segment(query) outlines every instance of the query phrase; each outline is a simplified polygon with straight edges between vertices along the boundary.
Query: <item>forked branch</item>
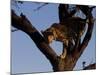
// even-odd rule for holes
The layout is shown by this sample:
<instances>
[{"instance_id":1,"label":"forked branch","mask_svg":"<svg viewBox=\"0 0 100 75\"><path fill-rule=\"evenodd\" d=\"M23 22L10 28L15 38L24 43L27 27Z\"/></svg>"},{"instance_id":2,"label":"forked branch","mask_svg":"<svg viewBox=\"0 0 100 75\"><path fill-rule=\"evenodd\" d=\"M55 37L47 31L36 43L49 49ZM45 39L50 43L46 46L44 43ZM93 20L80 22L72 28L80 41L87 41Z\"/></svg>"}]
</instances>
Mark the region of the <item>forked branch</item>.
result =
<instances>
[{"instance_id":1,"label":"forked branch","mask_svg":"<svg viewBox=\"0 0 100 75\"><path fill-rule=\"evenodd\" d=\"M89 21L87 25L88 25L87 31L85 36L80 46L76 48L73 52L73 57L77 59L80 57L87 46L91 38L93 30L94 24L94 19L92 13L92 11L88 12L89 14L88 15L88 19Z\"/></svg>"}]
</instances>

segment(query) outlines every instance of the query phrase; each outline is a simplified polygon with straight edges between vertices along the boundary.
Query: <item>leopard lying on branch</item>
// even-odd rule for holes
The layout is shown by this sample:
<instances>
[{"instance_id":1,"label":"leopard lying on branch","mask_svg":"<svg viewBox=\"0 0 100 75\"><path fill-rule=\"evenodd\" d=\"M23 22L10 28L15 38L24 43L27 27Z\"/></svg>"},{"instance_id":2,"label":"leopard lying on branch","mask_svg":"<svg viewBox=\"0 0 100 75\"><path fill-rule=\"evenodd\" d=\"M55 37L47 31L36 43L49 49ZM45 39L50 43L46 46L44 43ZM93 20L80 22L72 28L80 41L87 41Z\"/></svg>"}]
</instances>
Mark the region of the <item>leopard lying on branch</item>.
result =
<instances>
[{"instance_id":1,"label":"leopard lying on branch","mask_svg":"<svg viewBox=\"0 0 100 75\"><path fill-rule=\"evenodd\" d=\"M76 43L77 39L78 38L82 38L80 37L84 34L86 26L87 21L88 20L77 17L72 17L68 19L67 19L65 23L59 24L60 23L55 23L49 28L44 31L41 31L45 39L48 44L52 43L53 39L54 40L62 42L64 47L68 48L70 44L71 49L70 47L70 51L71 50L73 49ZM63 48L63 53L61 54L66 53L64 49Z\"/></svg>"}]
</instances>

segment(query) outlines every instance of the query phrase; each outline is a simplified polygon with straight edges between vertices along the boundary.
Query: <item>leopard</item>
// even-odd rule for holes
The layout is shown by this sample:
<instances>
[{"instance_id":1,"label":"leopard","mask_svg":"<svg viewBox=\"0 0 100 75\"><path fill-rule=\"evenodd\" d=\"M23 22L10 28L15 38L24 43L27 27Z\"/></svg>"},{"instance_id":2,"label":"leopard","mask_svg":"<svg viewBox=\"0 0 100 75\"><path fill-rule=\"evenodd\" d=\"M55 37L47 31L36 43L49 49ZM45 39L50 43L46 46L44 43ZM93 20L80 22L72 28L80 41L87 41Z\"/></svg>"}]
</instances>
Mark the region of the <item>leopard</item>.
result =
<instances>
[{"instance_id":1,"label":"leopard","mask_svg":"<svg viewBox=\"0 0 100 75\"><path fill-rule=\"evenodd\" d=\"M68 47L70 43L72 47L71 46L72 49L71 50L74 48L77 38L81 38L81 37L84 33L86 29L86 25L87 21L86 19L83 19L79 17L72 17L70 18L69 18L65 21L67 22L61 23L55 23L50 26L52 27L50 27L43 31L44 30L41 31L47 43L49 44L53 42L53 40L61 42L64 46ZM66 54L65 49L64 51L63 49L63 53L65 53L64 55ZM65 57L63 56L62 56L63 59Z\"/></svg>"}]
</instances>

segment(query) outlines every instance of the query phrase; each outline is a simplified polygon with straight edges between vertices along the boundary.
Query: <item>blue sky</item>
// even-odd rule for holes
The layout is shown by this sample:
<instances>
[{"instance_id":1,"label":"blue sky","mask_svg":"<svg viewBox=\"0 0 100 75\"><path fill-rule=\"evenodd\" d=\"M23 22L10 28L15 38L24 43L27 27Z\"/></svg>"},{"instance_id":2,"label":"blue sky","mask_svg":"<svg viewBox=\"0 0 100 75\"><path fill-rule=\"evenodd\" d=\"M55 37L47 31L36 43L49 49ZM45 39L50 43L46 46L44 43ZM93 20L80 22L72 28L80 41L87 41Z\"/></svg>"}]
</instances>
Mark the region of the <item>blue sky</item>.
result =
<instances>
[{"instance_id":1,"label":"blue sky","mask_svg":"<svg viewBox=\"0 0 100 75\"><path fill-rule=\"evenodd\" d=\"M12 73L24 73L41 72L45 72L52 71L52 67L48 60L45 57L39 50L36 46L34 42L32 41L28 35L21 31L17 31L13 33L11 33L11 41L12 39L11 43L12 57L12 64L11 62L12 68ZM36 11L33 10L36 9L40 4L39 4L28 2L23 3L25 4L19 5L19 8L13 5L12 8L13 9L15 10L18 15L21 11L22 12L26 15L33 25L33 26L39 30L39 31L44 30L51 26L53 23L57 23L59 22L58 15L58 8L57 10L58 4L50 4L41 8L40 10ZM86 49L78 61L74 69L75 70L83 69L82 68L82 62L85 61L86 61L86 65L91 64L89 63L94 63L95 61L95 45L96 45L95 41L96 37L95 35L96 29L95 31L96 26L94 25L93 35L92 36L91 40L88 45ZM62 48L62 44L59 42L53 42L53 43L49 45L56 51L54 52L57 52L58 56L61 52ZM95 10L93 10L93 15L95 18Z\"/></svg>"}]
</instances>

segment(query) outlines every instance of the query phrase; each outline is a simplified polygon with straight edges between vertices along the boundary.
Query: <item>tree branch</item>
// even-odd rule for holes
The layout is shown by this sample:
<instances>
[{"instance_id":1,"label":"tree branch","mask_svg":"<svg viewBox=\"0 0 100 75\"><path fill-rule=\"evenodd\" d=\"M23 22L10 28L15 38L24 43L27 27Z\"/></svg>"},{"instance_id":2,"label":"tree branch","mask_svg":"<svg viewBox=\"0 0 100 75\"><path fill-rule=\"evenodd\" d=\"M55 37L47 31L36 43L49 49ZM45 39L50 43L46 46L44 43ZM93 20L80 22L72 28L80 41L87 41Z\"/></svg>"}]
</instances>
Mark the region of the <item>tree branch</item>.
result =
<instances>
[{"instance_id":1,"label":"tree branch","mask_svg":"<svg viewBox=\"0 0 100 75\"><path fill-rule=\"evenodd\" d=\"M43 7L49 4L50 3L45 3L35 9L34 10L34 11L38 11L39 10Z\"/></svg>"},{"instance_id":2,"label":"tree branch","mask_svg":"<svg viewBox=\"0 0 100 75\"><path fill-rule=\"evenodd\" d=\"M82 43L81 44L80 46L73 51L73 54L72 54L75 59L78 59L80 57L87 46L91 38L93 30L94 24L92 13L93 12L89 12L89 18L88 16L89 21L87 31Z\"/></svg>"},{"instance_id":3,"label":"tree branch","mask_svg":"<svg viewBox=\"0 0 100 75\"><path fill-rule=\"evenodd\" d=\"M41 35L32 25L26 17L26 16L22 14L19 16L17 16L13 10L11 11L12 15L11 13L12 18L11 16L12 23L12 27L13 26L18 29L24 32L28 35L29 35L31 39L35 42L36 45L39 49L46 57L51 63L51 64L55 63L55 61L57 57L57 55L54 51L45 41L45 40Z\"/></svg>"},{"instance_id":4,"label":"tree branch","mask_svg":"<svg viewBox=\"0 0 100 75\"><path fill-rule=\"evenodd\" d=\"M82 69L85 70L96 69L96 63L92 64L91 64L87 66L84 68Z\"/></svg>"},{"instance_id":5,"label":"tree branch","mask_svg":"<svg viewBox=\"0 0 100 75\"><path fill-rule=\"evenodd\" d=\"M69 9L69 4L59 4L58 11L59 9L59 23L65 23L68 18L73 16L76 12L76 9L75 9L71 11L69 11L70 7Z\"/></svg>"}]
</instances>

